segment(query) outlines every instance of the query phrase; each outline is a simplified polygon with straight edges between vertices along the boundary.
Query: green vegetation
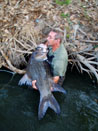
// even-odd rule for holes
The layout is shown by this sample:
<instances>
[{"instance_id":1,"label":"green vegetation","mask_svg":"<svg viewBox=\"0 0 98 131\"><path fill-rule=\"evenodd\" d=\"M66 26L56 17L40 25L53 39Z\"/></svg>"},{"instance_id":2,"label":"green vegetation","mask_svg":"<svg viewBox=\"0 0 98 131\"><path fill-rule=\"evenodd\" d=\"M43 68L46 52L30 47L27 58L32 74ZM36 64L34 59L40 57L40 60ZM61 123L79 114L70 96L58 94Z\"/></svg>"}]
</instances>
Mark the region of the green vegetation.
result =
<instances>
[{"instance_id":1,"label":"green vegetation","mask_svg":"<svg viewBox=\"0 0 98 131\"><path fill-rule=\"evenodd\" d=\"M65 5L63 4L68 5L71 3L71 0L61 0L63 1L59 0L56 0L56 4L61 5Z\"/></svg>"},{"instance_id":2,"label":"green vegetation","mask_svg":"<svg viewBox=\"0 0 98 131\"><path fill-rule=\"evenodd\" d=\"M98 45L95 45L94 48L98 48Z\"/></svg>"},{"instance_id":3,"label":"green vegetation","mask_svg":"<svg viewBox=\"0 0 98 131\"><path fill-rule=\"evenodd\" d=\"M61 13L61 17L66 18L67 18L71 15L69 13L63 14L65 13Z\"/></svg>"},{"instance_id":4,"label":"green vegetation","mask_svg":"<svg viewBox=\"0 0 98 131\"><path fill-rule=\"evenodd\" d=\"M67 38L69 39L70 38L70 34L67 34L66 37Z\"/></svg>"},{"instance_id":5,"label":"green vegetation","mask_svg":"<svg viewBox=\"0 0 98 131\"><path fill-rule=\"evenodd\" d=\"M70 14L69 13L63 14L65 13L61 13L61 17L64 18L66 18L69 24L72 25L72 23L70 19Z\"/></svg>"}]
</instances>

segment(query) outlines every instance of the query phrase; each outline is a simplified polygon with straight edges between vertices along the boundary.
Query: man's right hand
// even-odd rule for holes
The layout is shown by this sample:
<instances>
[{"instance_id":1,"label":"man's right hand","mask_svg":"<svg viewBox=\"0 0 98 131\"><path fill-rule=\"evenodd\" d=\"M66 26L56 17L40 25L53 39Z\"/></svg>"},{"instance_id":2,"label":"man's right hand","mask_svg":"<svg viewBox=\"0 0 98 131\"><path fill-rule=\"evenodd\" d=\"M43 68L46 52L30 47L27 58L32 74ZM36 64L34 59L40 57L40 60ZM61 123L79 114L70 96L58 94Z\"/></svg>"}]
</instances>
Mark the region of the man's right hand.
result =
<instances>
[{"instance_id":1,"label":"man's right hand","mask_svg":"<svg viewBox=\"0 0 98 131\"><path fill-rule=\"evenodd\" d=\"M60 78L59 76L57 76L53 77L54 84L55 82L57 84Z\"/></svg>"},{"instance_id":2,"label":"man's right hand","mask_svg":"<svg viewBox=\"0 0 98 131\"><path fill-rule=\"evenodd\" d=\"M33 80L32 83L32 88L36 89L37 90L38 90L35 84L36 84L36 80Z\"/></svg>"}]
</instances>

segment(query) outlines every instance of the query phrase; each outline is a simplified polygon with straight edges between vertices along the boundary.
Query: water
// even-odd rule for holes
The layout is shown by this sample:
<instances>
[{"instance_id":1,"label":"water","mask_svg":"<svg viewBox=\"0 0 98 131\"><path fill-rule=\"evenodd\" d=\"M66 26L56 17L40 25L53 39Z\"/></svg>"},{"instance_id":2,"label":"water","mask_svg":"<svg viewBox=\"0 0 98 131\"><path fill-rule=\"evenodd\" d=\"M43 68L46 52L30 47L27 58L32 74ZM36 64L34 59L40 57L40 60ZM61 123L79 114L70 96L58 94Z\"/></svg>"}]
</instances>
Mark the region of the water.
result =
<instances>
[{"instance_id":1,"label":"water","mask_svg":"<svg viewBox=\"0 0 98 131\"><path fill-rule=\"evenodd\" d=\"M0 131L55 131L53 130L60 131L98 131L98 89L97 87L90 79L86 74L82 75L77 73L76 71L72 72L68 71L66 75L66 78L63 85L64 89L66 89L67 93L67 95L66 96L60 93L54 93L55 98L56 98L60 105L61 109L61 114L59 115L56 114L50 109L49 108L44 118L40 121L38 121L38 117L37 113L38 111L39 95L38 91L32 90L27 88L26 86L20 87L17 85L18 81L21 77L20 75L15 75L13 80L11 82L10 79L12 75L8 73L2 72L0 72Z\"/></svg>"}]
</instances>

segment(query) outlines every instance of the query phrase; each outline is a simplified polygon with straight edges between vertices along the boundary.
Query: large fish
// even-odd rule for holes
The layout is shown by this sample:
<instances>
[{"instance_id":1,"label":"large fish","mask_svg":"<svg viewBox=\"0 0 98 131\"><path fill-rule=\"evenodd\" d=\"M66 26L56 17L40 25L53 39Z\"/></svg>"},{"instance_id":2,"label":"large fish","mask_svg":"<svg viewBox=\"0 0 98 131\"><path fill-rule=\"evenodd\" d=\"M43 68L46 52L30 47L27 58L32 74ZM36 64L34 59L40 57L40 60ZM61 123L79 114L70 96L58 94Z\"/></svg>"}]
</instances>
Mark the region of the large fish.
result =
<instances>
[{"instance_id":1,"label":"large fish","mask_svg":"<svg viewBox=\"0 0 98 131\"><path fill-rule=\"evenodd\" d=\"M44 116L49 106L51 108L58 114L60 113L60 107L58 103L54 97L52 93L52 91L57 91L61 92L65 94L67 92L61 87L59 86L61 85L56 84L53 82L51 73L49 65L45 60L47 59L47 48L44 44L40 44L35 51L36 52L33 52L27 66L26 73L21 79L19 82L19 86L20 85L24 84L32 86L32 80L37 80L36 85L38 89L38 90L40 93L40 100L38 112L38 116L39 120Z\"/></svg>"}]
</instances>

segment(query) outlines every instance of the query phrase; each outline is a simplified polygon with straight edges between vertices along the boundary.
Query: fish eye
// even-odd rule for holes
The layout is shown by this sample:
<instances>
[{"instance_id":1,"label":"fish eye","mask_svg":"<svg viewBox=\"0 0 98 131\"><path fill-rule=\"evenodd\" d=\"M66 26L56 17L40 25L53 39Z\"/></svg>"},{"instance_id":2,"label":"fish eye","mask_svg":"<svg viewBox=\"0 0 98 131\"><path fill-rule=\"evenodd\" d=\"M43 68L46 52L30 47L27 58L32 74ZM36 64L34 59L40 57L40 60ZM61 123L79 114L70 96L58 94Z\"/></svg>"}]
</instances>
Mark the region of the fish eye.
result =
<instances>
[{"instance_id":1,"label":"fish eye","mask_svg":"<svg viewBox=\"0 0 98 131\"><path fill-rule=\"evenodd\" d=\"M37 46L36 50L40 51L44 49L42 47L38 47Z\"/></svg>"}]
</instances>

